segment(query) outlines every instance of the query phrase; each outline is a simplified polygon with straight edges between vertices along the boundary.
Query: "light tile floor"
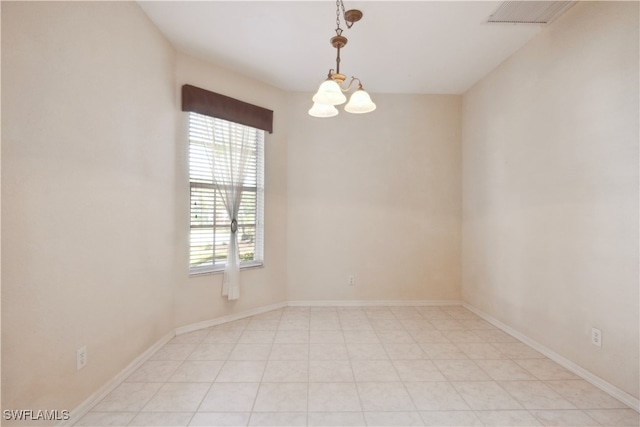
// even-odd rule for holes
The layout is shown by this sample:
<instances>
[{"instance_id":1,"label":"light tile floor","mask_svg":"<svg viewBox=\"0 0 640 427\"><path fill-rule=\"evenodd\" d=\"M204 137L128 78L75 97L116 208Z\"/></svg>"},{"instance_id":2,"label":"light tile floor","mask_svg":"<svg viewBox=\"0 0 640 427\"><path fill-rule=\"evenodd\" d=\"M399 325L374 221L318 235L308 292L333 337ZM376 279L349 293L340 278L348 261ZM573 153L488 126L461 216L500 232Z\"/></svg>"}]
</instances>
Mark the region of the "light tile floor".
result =
<instances>
[{"instance_id":1,"label":"light tile floor","mask_svg":"<svg viewBox=\"0 0 640 427\"><path fill-rule=\"evenodd\" d=\"M442 306L438 307L332 307L286 308L175 337L74 425L83 426L396 426L639 426L638 413L462 307Z\"/></svg>"}]
</instances>

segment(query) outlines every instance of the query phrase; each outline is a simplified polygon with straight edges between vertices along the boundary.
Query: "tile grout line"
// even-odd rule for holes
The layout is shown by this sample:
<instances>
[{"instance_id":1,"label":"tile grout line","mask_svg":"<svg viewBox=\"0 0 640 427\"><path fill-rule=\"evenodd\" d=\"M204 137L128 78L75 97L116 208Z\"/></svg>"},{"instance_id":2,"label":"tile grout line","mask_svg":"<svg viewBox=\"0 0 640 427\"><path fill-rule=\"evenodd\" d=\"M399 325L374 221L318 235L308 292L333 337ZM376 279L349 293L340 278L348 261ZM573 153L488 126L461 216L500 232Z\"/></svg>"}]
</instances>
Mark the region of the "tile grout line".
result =
<instances>
[{"instance_id":1,"label":"tile grout line","mask_svg":"<svg viewBox=\"0 0 640 427\"><path fill-rule=\"evenodd\" d=\"M193 420L196 414L197 415L202 404L207 395L211 390L222 370L226 364L227 361L229 361L229 358L235 349L248 325L250 321L245 324L242 329L239 329L241 332L236 340L225 359L222 361L223 363L204 396L203 397L188 423L187 426L189 426ZM217 325L209 328L211 330L207 336L212 333L216 329L212 329ZM223 343L212 342L210 343L214 345L219 344L225 344ZM206 336L200 344L204 344ZM236 329L230 329L231 332ZM254 316L252 316L248 319L250 319Z\"/></svg>"},{"instance_id":2,"label":"tile grout line","mask_svg":"<svg viewBox=\"0 0 640 427\"><path fill-rule=\"evenodd\" d=\"M462 351L475 366L489 377L489 380L483 380L471 381L463 379L459 381L452 381L446 378L439 367L435 364L428 353L421 347L416 338L401 320L398 314L393 312L390 307L380 306L379 309L384 309L390 312L394 321L398 321L401 329L396 329L408 334L411 338L411 344L416 344L423 351L423 357L419 360L429 360L445 379L448 384L452 385L457 382L477 382L490 381L496 383L500 389L520 405L523 409L472 409L464 397L454 388L456 392L460 397L469 407L469 412L473 413L477 420L484 424L479 415L484 412L499 412L520 411L525 412L535 420L544 424L544 418L537 417L533 412L555 412L578 413L599 425L603 423L592 416L587 411L601 410L605 411L610 410L627 410L630 408L621 402L622 407L618 408L599 408L596 403L589 402L589 406L583 408L568 400L565 395L555 391L548 383L551 381L559 381L563 379L559 378L552 378L547 375L541 375L547 379L543 379L540 375L536 375L530 370L517 362L528 360L534 361L539 360L553 360L547 357L521 359L516 355L511 355L504 353L492 343L481 337L482 343L488 344L505 358L491 359L473 359L456 344L467 343L464 340L457 343L453 341L446 335L447 340ZM556 409L551 408L545 409L527 408L520 399L503 387L502 383L507 383L512 381L540 383L552 390L557 395L564 400L570 403L576 408ZM197 383L200 381L170 381L173 376L189 361L189 357L200 347L213 332L213 327L209 327L209 333L202 338L197 342L193 342L194 348L190 350L184 359L174 361L179 362L176 368L169 374L165 380L160 382L159 388L153 393L149 399L145 400L139 409L135 411L106 411L105 414L132 413L133 417L127 424L132 425L136 417L144 413L162 413L157 411L143 412L144 408L154 399L166 385L185 383ZM518 367L531 374L533 378L520 380L516 379L509 379L497 380L485 369L477 362L481 360L485 360L508 361L516 364ZM401 360L412 360L410 359L392 359L389 350L381 338L380 334L386 331L384 322L379 323L378 328L370 322L375 319L375 313L371 313L372 317L364 310L359 310L364 316L379 344L383 349L405 391L409 396L414 407L423 423L427 422L418 408L413 397L407 388L407 384L401 377L394 361ZM223 368L230 359L231 355L236 348L245 332L249 331L248 326L255 316L251 316L243 326L239 329L229 329L229 331L239 330L240 334L230 350L222 361L222 365L209 385L196 409L192 412L188 423L191 423L202 406L204 400L221 374ZM358 382L355 377L354 370L354 364L359 360L353 360L351 356L345 334L344 322L340 316L338 311L336 311L340 333L342 337L347 354L347 358L353 379L360 406L360 413L362 414L365 424L369 424L366 418L358 386ZM254 398L252 407L247 424L251 423L260 388L262 385L266 376L267 369L273 350L284 316L285 309L279 315L278 320L274 334L271 340L271 346L264 362L264 369L258 384L258 389ZM310 398L311 350L311 313L309 310L308 329L307 336L308 340L307 349L308 349L307 360L307 389L306 414L307 426L310 422ZM413 307L424 320L430 323L429 319ZM586 381L582 378L576 378L574 379L567 379L563 381ZM463 330L472 333L476 330L465 326ZM451 315L454 320L461 322L464 318ZM187 411L169 410L164 412L170 413L187 412ZM387 413L402 412L407 411L374 411ZM268 411L274 414L280 414L285 412L279 411ZM467 410L448 410L447 412L461 412ZM141 384L150 384L155 383L152 381L145 381ZM177 344L193 344L188 341L184 343L174 343ZM519 341L518 342L529 348L531 347ZM209 344L217 345L221 343L213 342ZM536 367L536 370L542 369L542 366ZM392 347L395 343L387 343ZM74 425L82 420L78 419ZM374 359L361 359L364 360L376 360ZM126 383L126 378L121 382ZM454 359L442 359L445 360L456 360ZM481 357L485 353L480 353ZM552 370L549 374L554 374ZM392 328L390 331L397 330ZM172 361L170 358L165 360ZM400 341L399 344L405 344ZM95 411L97 414L101 411ZM384 319L384 316L379 319ZM379 330L380 327L384 328Z\"/></svg>"},{"instance_id":3,"label":"tile grout line","mask_svg":"<svg viewBox=\"0 0 640 427\"><path fill-rule=\"evenodd\" d=\"M258 388L257 388L252 407L249 413L249 418L247 421L247 425L251 424L251 421L253 417L256 403L260 392L265 374L267 370L268 363L275 341L277 334L280 321L282 317L282 313L281 312L278 318L278 325L275 330L274 335L271 342L271 346L267 355L266 359L264 363L264 368L262 372L261 378L258 384ZM253 315L250 319L254 319ZM246 325L248 326L250 322Z\"/></svg>"},{"instance_id":4,"label":"tile grout line","mask_svg":"<svg viewBox=\"0 0 640 427\"><path fill-rule=\"evenodd\" d=\"M150 403L158 394L163 387L168 384L171 377L180 367L196 349L199 345L195 345L195 347L188 353L184 359L179 361L181 362L173 373L168 377L166 381L162 382L162 384L149 400L143 405L140 410L138 410L132 419L128 424L130 426L134 419L143 412L144 407ZM167 345L165 344L163 348ZM167 343L168 344L171 342Z\"/></svg>"},{"instance_id":5,"label":"tile grout line","mask_svg":"<svg viewBox=\"0 0 640 427\"><path fill-rule=\"evenodd\" d=\"M197 413L203 402L213 386L217 377L222 369L222 366L224 366L224 361L223 363L210 384L207 390L203 395L202 398L196 408L192 413L192 414L187 424L188 427ZM208 334L204 337L192 352L187 357L180 366L181 366L187 361L189 357L200 345L204 343L204 341L209 334L214 330L212 328ZM177 368L180 369L180 367Z\"/></svg>"},{"instance_id":6,"label":"tile grout line","mask_svg":"<svg viewBox=\"0 0 640 427\"><path fill-rule=\"evenodd\" d=\"M413 397L409 391L405 383L397 369L394 362L394 359L391 358L388 351L386 347L380 338L377 331L374 326L374 333L376 335L389 359L392 366L401 383L403 388L407 394L420 419L424 425L427 425ZM395 313L391 310L389 310L396 321L402 326L402 330L406 332L410 335L413 342L417 345L417 342L402 323ZM418 346L426 357L426 354L419 345Z\"/></svg>"},{"instance_id":7,"label":"tile grout line","mask_svg":"<svg viewBox=\"0 0 640 427\"><path fill-rule=\"evenodd\" d=\"M310 398L310 387L311 383L310 379L311 373L311 312L310 308L308 312L309 314L309 327L308 331L307 358L308 369L307 374L307 426L311 425L310 424L310 416L309 412Z\"/></svg>"},{"instance_id":8,"label":"tile grout line","mask_svg":"<svg viewBox=\"0 0 640 427\"><path fill-rule=\"evenodd\" d=\"M343 322L340 316L340 312L337 310L338 323L340 326L340 330L344 341L345 349L347 353L347 358L353 379L354 388L358 397L358 401L360 406L360 412L362 415L365 427L370 425L366 417L365 409L362 403L362 400L355 375L354 368L353 370L353 365L346 340L344 336Z\"/></svg>"}]
</instances>

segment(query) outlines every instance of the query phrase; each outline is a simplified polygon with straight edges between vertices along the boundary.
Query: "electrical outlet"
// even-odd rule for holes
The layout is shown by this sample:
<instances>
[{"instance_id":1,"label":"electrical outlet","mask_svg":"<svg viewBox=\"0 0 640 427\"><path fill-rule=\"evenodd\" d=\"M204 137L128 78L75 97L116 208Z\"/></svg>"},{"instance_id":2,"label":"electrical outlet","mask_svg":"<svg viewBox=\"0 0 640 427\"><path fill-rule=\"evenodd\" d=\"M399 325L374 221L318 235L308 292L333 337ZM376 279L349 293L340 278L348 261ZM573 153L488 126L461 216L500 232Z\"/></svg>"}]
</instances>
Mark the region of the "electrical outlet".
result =
<instances>
[{"instance_id":1,"label":"electrical outlet","mask_svg":"<svg viewBox=\"0 0 640 427\"><path fill-rule=\"evenodd\" d=\"M87 349L86 345L77 350L76 357L77 370L79 370L83 368L87 363Z\"/></svg>"},{"instance_id":2,"label":"electrical outlet","mask_svg":"<svg viewBox=\"0 0 640 427\"><path fill-rule=\"evenodd\" d=\"M602 347L602 331L596 328L592 328L591 339L592 344L593 344L598 347Z\"/></svg>"},{"instance_id":3,"label":"electrical outlet","mask_svg":"<svg viewBox=\"0 0 640 427\"><path fill-rule=\"evenodd\" d=\"M355 276L353 275L349 275L348 278L348 285L352 286L355 285Z\"/></svg>"}]
</instances>

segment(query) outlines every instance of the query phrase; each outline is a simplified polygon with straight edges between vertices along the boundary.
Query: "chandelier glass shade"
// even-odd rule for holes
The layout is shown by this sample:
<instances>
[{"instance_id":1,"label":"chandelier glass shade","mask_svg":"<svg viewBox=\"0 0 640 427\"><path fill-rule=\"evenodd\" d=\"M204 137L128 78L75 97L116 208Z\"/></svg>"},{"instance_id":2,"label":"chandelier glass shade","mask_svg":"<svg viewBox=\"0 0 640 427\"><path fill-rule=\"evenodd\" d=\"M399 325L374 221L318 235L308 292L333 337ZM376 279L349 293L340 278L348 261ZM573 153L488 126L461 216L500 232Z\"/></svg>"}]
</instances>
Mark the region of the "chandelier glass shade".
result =
<instances>
[{"instance_id":1,"label":"chandelier glass shade","mask_svg":"<svg viewBox=\"0 0 640 427\"><path fill-rule=\"evenodd\" d=\"M329 77L320 86L318 90L312 99L314 103L329 105L333 106L343 104L347 99L345 95L344 95L340 86L336 81Z\"/></svg>"},{"instance_id":2,"label":"chandelier glass shade","mask_svg":"<svg viewBox=\"0 0 640 427\"><path fill-rule=\"evenodd\" d=\"M370 112L376 110L376 104L372 102L372 101L368 93L362 89L361 85L351 96L349 102L344 106L345 111L350 113L361 114Z\"/></svg>"},{"instance_id":3,"label":"chandelier glass shade","mask_svg":"<svg viewBox=\"0 0 640 427\"><path fill-rule=\"evenodd\" d=\"M314 102L313 106L308 112L310 116L321 118L326 118L335 116L340 113L334 105L324 104Z\"/></svg>"},{"instance_id":4,"label":"chandelier glass shade","mask_svg":"<svg viewBox=\"0 0 640 427\"><path fill-rule=\"evenodd\" d=\"M353 24L361 19L363 15L361 11L357 10L352 10L344 11L344 5L342 0L336 0L336 36L332 37L330 41L333 47L337 49L336 66L335 72L332 68L326 79L320 86L312 98L314 103L309 112L311 116L324 118L336 116L339 112L335 106L343 104L348 100L344 93L349 91L354 81L358 81L358 86L343 109L350 113L361 114L370 112L376 110L376 104L372 101L370 96L363 88L360 79L352 77L346 88L342 88L347 76L340 74L340 54L341 50L347 43L347 38L341 35L343 31L340 27L340 8L342 8L342 14L347 27L350 28Z\"/></svg>"}]
</instances>

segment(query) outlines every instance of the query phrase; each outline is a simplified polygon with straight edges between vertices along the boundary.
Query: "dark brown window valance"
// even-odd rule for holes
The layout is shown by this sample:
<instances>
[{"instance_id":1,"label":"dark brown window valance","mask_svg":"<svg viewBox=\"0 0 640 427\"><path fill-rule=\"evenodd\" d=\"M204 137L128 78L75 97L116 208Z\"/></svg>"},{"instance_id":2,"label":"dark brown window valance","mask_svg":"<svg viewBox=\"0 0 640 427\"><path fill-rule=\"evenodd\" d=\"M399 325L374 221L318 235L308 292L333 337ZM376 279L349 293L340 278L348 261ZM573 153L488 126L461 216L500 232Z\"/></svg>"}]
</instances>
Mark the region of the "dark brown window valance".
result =
<instances>
[{"instance_id":1,"label":"dark brown window valance","mask_svg":"<svg viewBox=\"0 0 640 427\"><path fill-rule=\"evenodd\" d=\"M182 85L182 111L194 112L242 124L273 133L273 111L257 106L226 96L193 86L189 85Z\"/></svg>"}]
</instances>

